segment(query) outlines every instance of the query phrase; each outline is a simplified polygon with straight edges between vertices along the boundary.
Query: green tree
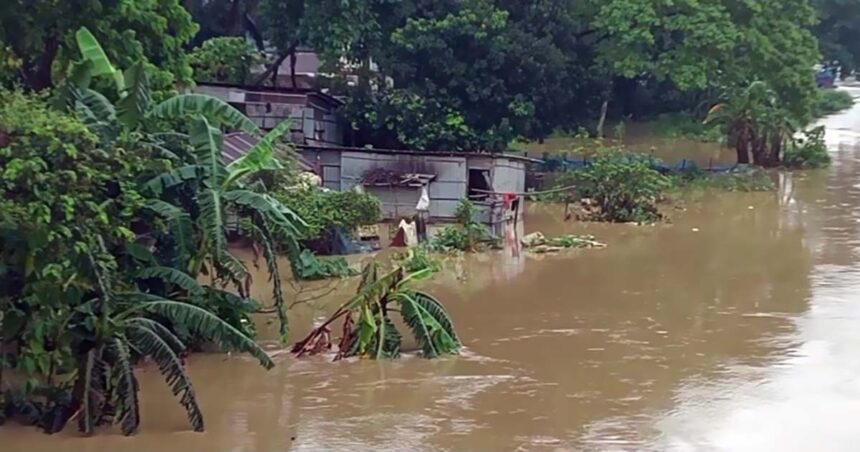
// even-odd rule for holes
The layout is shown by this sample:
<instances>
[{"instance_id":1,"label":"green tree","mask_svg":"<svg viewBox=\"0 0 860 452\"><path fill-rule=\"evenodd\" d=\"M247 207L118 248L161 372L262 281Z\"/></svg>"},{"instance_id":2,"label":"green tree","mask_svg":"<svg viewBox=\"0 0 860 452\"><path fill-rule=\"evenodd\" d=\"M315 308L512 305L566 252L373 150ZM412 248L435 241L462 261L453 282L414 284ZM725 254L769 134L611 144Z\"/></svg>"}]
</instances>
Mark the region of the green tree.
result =
<instances>
[{"instance_id":1,"label":"green tree","mask_svg":"<svg viewBox=\"0 0 860 452\"><path fill-rule=\"evenodd\" d=\"M191 70L183 47L198 30L179 0L9 0L0 8L0 41L7 45L7 50L20 68L20 83L29 89L39 90L51 87L64 77L77 53L74 34L82 26L88 27L101 42L105 43L108 56L123 67L128 67L141 60L149 72L156 90L171 90L174 83L191 83Z\"/></svg>"},{"instance_id":2,"label":"green tree","mask_svg":"<svg viewBox=\"0 0 860 452\"><path fill-rule=\"evenodd\" d=\"M203 42L201 46L193 50L189 56L190 63L194 71L194 79L199 82L214 82L243 85L250 81L249 77L254 69L262 65L266 57L260 52L243 37L216 37Z\"/></svg>"}]
</instances>

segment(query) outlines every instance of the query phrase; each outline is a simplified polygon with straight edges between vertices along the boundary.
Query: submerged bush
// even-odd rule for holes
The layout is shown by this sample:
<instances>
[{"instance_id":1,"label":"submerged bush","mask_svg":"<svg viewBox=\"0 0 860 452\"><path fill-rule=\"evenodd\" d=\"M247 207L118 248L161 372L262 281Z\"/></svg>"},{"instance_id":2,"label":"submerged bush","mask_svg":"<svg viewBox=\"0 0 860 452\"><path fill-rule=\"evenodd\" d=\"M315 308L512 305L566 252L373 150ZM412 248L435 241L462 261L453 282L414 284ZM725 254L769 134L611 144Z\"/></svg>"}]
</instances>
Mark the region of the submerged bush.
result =
<instances>
[{"instance_id":1,"label":"submerged bush","mask_svg":"<svg viewBox=\"0 0 860 452\"><path fill-rule=\"evenodd\" d=\"M320 259L314 253L306 249L299 254L297 261L292 263L295 267L295 275L298 279L308 281L347 277L356 275L358 272L349 266L345 258L341 257L330 259Z\"/></svg>"},{"instance_id":2,"label":"submerged bush","mask_svg":"<svg viewBox=\"0 0 860 452\"><path fill-rule=\"evenodd\" d=\"M848 92L839 90L828 89L819 91L813 106L813 116L818 118L847 109L854 105L854 99Z\"/></svg>"},{"instance_id":3,"label":"submerged bush","mask_svg":"<svg viewBox=\"0 0 860 452\"><path fill-rule=\"evenodd\" d=\"M661 219L657 204L670 184L668 179L656 170L652 169L650 163L646 158L626 157L608 155L595 158L589 167L573 172L571 178L575 183L578 197L590 199L598 208L594 214L596 220L614 222L653 222Z\"/></svg>"},{"instance_id":4,"label":"submerged bush","mask_svg":"<svg viewBox=\"0 0 860 452\"><path fill-rule=\"evenodd\" d=\"M338 228L348 231L352 231L361 226L373 225L379 222L382 216L380 200L369 194L352 191L335 191L313 187L314 188L287 189L275 194L275 198L283 203L305 221L307 225L304 231L306 239L320 238Z\"/></svg>"},{"instance_id":5,"label":"submerged bush","mask_svg":"<svg viewBox=\"0 0 860 452\"><path fill-rule=\"evenodd\" d=\"M364 268L356 295L340 307L320 326L316 328L304 339L292 346L292 352L298 356L311 356L326 352L332 348L331 325L342 319L342 325L337 330L342 332L335 360L351 357L378 359L397 358L401 352L402 337L390 314L397 311L403 323L407 326L421 351L423 357L430 359L458 353L461 345L448 312L439 300L427 293L410 287L414 282L432 276L433 270L428 268L417 272L409 272L399 265L390 270L383 270L375 261Z\"/></svg>"},{"instance_id":6,"label":"submerged bush","mask_svg":"<svg viewBox=\"0 0 860 452\"><path fill-rule=\"evenodd\" d=\"M799 137L794 140L784 151L783 162L785 166L790 168L807 169L823 168L829 166L831 159L824 139L825 127L819 127L805 132Z\"/></svg>"},{"instance_id":7,"label":"submerged bush","mask_svg":"<svg viewBox=\"0 0 860 452\"><path fill-rule=\"evenodd\" d=\"M431 239L430 247L437 251L463 251L472 252L476 251L483 245L495 245L498 240L485 225L476 219L477 211L474 204L467 199L462 199L455 212L458 224L445 227Z\"/></svg>"}]
</instances>

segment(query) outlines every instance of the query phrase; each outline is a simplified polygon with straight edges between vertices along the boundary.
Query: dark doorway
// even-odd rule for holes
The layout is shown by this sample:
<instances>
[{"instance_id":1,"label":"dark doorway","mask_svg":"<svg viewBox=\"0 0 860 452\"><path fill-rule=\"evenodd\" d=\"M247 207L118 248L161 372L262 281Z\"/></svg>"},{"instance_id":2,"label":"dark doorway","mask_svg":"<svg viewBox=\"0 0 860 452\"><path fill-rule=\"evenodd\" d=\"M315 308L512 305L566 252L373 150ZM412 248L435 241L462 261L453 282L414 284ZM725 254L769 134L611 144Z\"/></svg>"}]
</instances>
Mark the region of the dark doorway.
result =
<instances>
[{"instance_id":1,"label":"dark doorway","mask_svg":"<svg viewBox=\"0 0 860 452\"><path fill-rule=\"evenodd\" d=\"M485 169L469 169L468 176L468 197L472 200L482 200L488 198L491 190L490 170Z\"/></svg>"}]
</instances>

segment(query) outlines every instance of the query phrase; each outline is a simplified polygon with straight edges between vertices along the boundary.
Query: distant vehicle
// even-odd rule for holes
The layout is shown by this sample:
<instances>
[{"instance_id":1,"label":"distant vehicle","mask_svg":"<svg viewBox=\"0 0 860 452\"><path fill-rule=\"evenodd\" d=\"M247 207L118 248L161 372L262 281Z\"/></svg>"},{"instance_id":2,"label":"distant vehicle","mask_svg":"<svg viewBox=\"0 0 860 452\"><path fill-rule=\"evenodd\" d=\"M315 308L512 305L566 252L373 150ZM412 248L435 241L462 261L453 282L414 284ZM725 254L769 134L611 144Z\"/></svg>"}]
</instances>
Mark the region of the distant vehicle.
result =
<instances>
[{"instance_id":1,"label":"distant vehicle","mask_svg":"<svg viewBox=\"0 0 860 452\"><path fill-rule=\"evenodd\" d=\"M836 80L836 71L832 68L823 68L817 72L816 77L816 83L819 88L825 89L829 88L833 88Z\"/></svg>"}]
</instances>

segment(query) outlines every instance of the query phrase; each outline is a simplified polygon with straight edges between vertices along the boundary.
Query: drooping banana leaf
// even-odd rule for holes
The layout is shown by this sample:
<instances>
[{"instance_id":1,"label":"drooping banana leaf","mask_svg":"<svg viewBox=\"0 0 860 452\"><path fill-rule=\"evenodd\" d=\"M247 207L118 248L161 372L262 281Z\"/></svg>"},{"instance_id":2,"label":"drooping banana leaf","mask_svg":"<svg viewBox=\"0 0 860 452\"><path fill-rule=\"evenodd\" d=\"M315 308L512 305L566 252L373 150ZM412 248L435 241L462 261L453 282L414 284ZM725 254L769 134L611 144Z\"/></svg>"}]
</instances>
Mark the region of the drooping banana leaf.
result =
<instances>
[{"instance_id":1,"label":"drooping banana leaf","mask_svg":"<svg viewBox=\"0 0 860 452\"><path fill-rule=\"evenodd\" d=\"M123 91L125 87L122 75L111 63L103 49L98 41L86 27L80 27L75 34L77 44L84 60L91 62L90 72L92 76L107 76L112 77L116 85L118 93Z\"/></svg>"},{"instance_id":2,"label":"drooping banana leaf","mask_svg":"<svg viewBox=\"0 0 860 452\"><path fill-rule=\"evenodd\" d=\"M259 133L259 129L255 123L238 110L221 100L208 95L196 94L182 94L170 98L154 106L148 113L148 117L163 119L181 119L200 115L204 117L212 124L218 127L225 127L231 130L239 130L254 134Z\"/></svg>"}]
</instances>

